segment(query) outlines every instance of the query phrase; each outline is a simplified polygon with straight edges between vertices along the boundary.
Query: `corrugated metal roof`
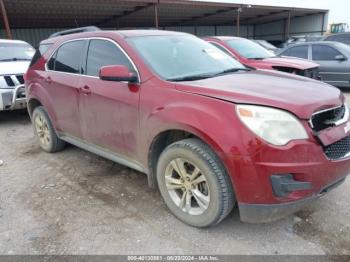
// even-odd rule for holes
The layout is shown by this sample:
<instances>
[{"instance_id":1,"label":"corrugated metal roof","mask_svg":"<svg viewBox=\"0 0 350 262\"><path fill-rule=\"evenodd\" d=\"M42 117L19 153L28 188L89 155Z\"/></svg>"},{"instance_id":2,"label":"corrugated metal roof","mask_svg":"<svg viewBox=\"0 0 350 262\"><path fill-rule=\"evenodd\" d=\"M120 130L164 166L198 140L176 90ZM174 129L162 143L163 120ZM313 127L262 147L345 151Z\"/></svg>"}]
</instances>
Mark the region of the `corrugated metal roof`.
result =
<instances>
[{"instance_id":1,"label":"corrugated metal roof","mask_svg":"<svg viewBox=\"0 0 350 262\"><path fill-rule=\"evenodd\" d=\"M59 0L55 1L47 0L4 0L11 28L70 28L79 26L96 25L101 27L124 28L142 27L146 28L155 26L155 10L154 6L158 4L159 25L163 27L178 26L233 25L237 16L238 8L242 8L240 15L241 25L266 23L287 18L290 11L292 17L300 17L320 13L325 13L329 10L282 7L260 6L254 5L248 8L247 5L223 3L217 3L196 1L172 0L78 0ZM0 25L4 27L2 19L0 19Z\"/></svg>"}]
</instances>

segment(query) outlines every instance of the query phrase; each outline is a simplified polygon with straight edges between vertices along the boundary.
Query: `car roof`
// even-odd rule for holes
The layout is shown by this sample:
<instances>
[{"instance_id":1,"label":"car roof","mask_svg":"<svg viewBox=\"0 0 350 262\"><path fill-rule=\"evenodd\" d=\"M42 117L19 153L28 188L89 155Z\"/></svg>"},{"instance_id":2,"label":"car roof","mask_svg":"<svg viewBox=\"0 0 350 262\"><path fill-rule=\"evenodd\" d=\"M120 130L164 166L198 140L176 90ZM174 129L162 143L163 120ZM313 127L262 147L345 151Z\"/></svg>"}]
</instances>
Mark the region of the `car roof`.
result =
<instances>
[{"instance_id":1,"label":"car roof","mask_svg":"<svg viewBox=\"0 0 350 262\"><path fill-rule=\"evenodd\" d=\"M328 35L324 38L327 39L327 38L341 35L350 35L350 32L342 32L344 33L339 33Z\"/></svg>"},{"instance_id":2,"label":"car roof","mask_svg":"<svg viewBox=\"0 0 350 262\"><path fill-rule=\"evenodd\" d=\"M116 32L125 37L125 38L130 37L151 36L155 36L170 35L189 35L188 33L178 32L162 30L121 30L119 31L114 31Z\"/></svg>"},{"instance_id":3,"label":"car roof","mask_svg":"<svg viewBox=\"0 0 350 262\"><path fill-rule=\"evenodd\" d=\"M227 40L240 40L245 39L243 40L248 40L248 39L240 37L230 36L210 36L208 37L204 37L207 38L216 39L224 41Z\"/></svg>"},{"instance_id":4,"label":"car roof","mask_svg":"<svg viewBox=\"0 0 350 262\"><path fill-rule=\"evenodd\" d=\"M287 50L293 47L302 46L313 44L318 44L330 46L334 47L344 52L345 52L350 55L350 47L347 45L343 43L334 41L311 41L313 42L308 42L298 43L290 45L281 51L281 53L282 53Z\"/></svg>"},{"instance_id":5,"label":"car roof","mask_svg":"<svg viewBox=\"0 0 350 262\"><path fill-rule=\"evenodd\" d=\"M0 39L0 43L19 43L26 44L30 45L30 44L24 41L20 40L14 40L4 39Z\"/></svg>"},{"instance_id":6,"label":"car roof","mask_svg":"<svg viewBox=\"0 0 350 262\"><path fill-rule=\"evenodd\" d=\"M348 46L345 44L340 42L332 41L312 41L308 42L296 43L288 46L289 49L289 47L300 46L312 44L320 44L332 46L338 46L340 48L344 46Z\"/></svg>"},{"instance_id":7,"label":"car roof","mask_svg":"<svg viewBox=\"0 0 350 262\"><path fill-rule=\"evenodd\" d=\"M81 38L100 37L104 37L114 35L112 34L117 35L123 38L139 37L148 36L174 36L179 35L177 36L183 35L181 36L189 35L191 35L187 33L170 31L160 30L135 30L132 29L128 30L119 30L103 31L99 31L79 33L69 34L46 39L41 42L42 44L49 43L53 43L58 41L63 42L68 40L72 40Z\"/></svg>"}]
</instances>

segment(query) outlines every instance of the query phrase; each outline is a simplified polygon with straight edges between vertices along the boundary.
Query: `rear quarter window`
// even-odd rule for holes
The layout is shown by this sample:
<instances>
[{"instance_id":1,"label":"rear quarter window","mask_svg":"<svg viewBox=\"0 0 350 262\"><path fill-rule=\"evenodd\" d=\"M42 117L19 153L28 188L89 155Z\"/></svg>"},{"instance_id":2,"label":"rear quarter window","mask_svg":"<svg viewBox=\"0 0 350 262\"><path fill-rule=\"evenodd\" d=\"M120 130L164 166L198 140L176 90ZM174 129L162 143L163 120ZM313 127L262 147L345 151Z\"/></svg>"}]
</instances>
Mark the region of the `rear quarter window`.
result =
<instances>
[{"instance_id":1,"label":"rear quarter window","mask_svg":"<svg viewBox=\"0 0 350 262\"><path fill-rule=\"evenodd\" d=\"M46 52L53 44L40 44L39 48L36 51L31 61L30 66L31 66L38 62L38 61Z\"/></svg>"}]
</instances>

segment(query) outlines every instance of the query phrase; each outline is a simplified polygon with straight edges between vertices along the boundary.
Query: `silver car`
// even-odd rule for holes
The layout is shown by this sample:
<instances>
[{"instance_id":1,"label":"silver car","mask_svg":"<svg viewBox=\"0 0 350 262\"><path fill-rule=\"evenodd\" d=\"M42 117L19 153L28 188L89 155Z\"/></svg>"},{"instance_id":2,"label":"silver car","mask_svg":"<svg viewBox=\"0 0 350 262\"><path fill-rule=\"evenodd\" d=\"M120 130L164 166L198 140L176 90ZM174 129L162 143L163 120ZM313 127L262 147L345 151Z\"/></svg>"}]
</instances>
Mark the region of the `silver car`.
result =
<instances>
[{"instance_id":1,"label":"silver car","mask_svg":"<svg viewBox=\"0 0 350 262\"><path fill-rule=\"evenodd\" d=\"M279 54L281 56L289 56L302 58L312 60L320 65L319 70L319 74L320 80L337 87L350 87L350 46L337 42L331 42L323 41L321 42L313 42L298 44L290 46L282 50Z\"/></svg>"}]
</instances>

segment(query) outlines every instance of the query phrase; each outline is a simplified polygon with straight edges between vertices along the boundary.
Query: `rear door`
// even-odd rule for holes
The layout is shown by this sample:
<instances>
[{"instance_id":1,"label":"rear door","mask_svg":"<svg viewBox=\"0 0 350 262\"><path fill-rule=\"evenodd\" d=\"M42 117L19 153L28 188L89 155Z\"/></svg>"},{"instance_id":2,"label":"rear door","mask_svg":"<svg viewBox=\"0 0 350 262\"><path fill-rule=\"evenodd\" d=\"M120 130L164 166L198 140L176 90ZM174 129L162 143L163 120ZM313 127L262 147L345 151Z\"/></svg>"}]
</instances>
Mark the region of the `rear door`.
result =
<instances>
[{"instance_id":1,"label":"rear door","mask_svg":"<svg viewBox=\"0 0 350 262\"><path fill-rule=\"evenodd\" d=\"M350 81L350 73L347 60L337 60L335 56L341 55L346 56L336 49L330 46L321 44L312 44L312 60L319 64L320 64L319 70L319 74L321 78L321 80L327 83L332 85L339 86L349 85Z\"/></svg>"},{"instance_id":2,"label":"rear door","mask_svg":"<svg viewBox=\"0 0 350 262\"><path fill-rule=\"evenodd\" d=\"M56 129L62 133L79 138L82 137L80 126L78 107L79 88L79 84L83 54L83 52L86 42L85 40L75 40L63 44L60 46L47 63L47 69L44 80L46 89L49 95L56 117Z\"/></svg>"},{"instance_id":3,"label":"rear door","mask_svg":"<svg viewBox=\"0 0 350 262\"><path fill-rule=\"evenodd\" d=\"M84 139L90 143L119 154L133 156L136 150L137 136L139 128L138 123L139 88L138 84L130 84L126 82L106 81L99 79L99 71L101 67L109 65L123 65L128 67L131 72L136 72L135 68L126 54L119 46L116 42L106 39L90 39L86 57L86 72L81 79L80 86L81 92L79 105L80 109L80 117L82 125L82 131Z\"/></svg>"}]
</instances>

